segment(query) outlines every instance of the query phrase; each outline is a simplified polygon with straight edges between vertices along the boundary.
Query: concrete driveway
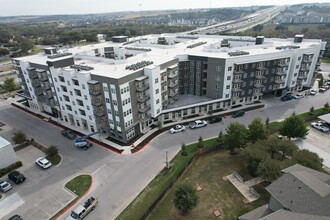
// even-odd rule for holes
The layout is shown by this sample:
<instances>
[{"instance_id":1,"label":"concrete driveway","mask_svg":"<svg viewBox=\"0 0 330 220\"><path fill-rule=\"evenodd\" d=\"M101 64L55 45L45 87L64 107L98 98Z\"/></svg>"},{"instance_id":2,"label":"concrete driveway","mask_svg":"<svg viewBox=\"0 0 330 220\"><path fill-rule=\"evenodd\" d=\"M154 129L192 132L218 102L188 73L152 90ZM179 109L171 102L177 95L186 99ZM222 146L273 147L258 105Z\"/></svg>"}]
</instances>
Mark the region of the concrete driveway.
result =
<instances>
[{"instance_id":1,"label":"concrete driveway","mask_svg":"<svg viewBox=\"0 0 330 220\"><path fill-rule=\"evenodd\" d=\"M310 127L309 133L306 138L307 139L299 139L294 141L300 149L306 149L313 152L317 153L324 161L323 160L323 165L329 168L330 168L330 133L324 133L314 128Z\"/></svg>"}]
</instances>

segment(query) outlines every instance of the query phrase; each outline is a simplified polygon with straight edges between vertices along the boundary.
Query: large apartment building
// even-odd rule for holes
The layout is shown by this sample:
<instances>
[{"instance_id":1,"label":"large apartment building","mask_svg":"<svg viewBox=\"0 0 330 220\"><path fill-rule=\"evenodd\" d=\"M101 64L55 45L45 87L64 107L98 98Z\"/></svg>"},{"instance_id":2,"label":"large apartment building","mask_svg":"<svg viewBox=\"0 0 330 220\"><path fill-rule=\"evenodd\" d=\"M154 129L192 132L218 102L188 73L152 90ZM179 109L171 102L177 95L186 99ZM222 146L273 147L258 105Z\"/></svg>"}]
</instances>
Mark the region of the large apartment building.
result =
<instances>
[{"instance_id":1,"label":"large apartment building","mask_svg":"<svg viewBox=\"0 0 330 220\"><path fill-rule=\"evenodd\" d=\"M112 41L80 47L56 49L52 48L45 49L44 53L13 59L22 90L21 96L27 99L30 108L56 117L61 124L68 125L90 132L101 131L113 139L126 143L149 130L151 126L203 115L211 111L216 112L236 106L249 104L261 99L263 94L270 93L277 97L289 91L299 91L312 86L326 43L316 39L304 39L304 35L298 35L292 39L267 39L263 37L207 36L162 34L139 37L130 39L124 36L113 37Z\"/></svg>"}]
</instances>

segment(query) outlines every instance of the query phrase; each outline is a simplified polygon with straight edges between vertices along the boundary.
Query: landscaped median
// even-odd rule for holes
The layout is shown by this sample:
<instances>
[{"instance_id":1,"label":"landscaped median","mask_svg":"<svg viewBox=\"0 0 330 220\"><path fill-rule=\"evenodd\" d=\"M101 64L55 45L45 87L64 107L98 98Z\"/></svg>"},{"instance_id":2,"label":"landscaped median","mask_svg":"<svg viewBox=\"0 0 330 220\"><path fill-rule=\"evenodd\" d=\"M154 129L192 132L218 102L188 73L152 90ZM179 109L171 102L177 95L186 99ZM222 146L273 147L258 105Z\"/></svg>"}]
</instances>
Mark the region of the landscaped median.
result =
<instances>
[{"instance_id":1,"label":"landscaped median","mask_svg":"<svg viewBox=\"0 0 330 220\"><path fill-rule=\"evenodd\" d=\"M141 219L147 216L152 209L156 204L157 201L159 201L169 188L174 184L177 179L191 163L198 153L200 151L205 152L214 149L217 144L216 139L204 140L204 145L205 147L201 149L197 147L197 143L188 145L186 146L187 156L182 156L181 154L177 154L171 162L171 169L167 170L167 169L162 170L149 184L133 201L116 219L118 220L135 219Z\"/></svg>"},{"instance_id":2,"label":"landscaped median","mask_svg":"<svg viewBox=\"0 0 330 220\"><path fill-rule=\"evenodd\" d=\"M78 196L67 205L59 211L53 216L49 219L52 220L57 219L58 217L66 211L78 200L88 191L92 184L92 176L87 174L83 174L76 177L65 184L65 188Z\"/></svg>"}]
</instances>

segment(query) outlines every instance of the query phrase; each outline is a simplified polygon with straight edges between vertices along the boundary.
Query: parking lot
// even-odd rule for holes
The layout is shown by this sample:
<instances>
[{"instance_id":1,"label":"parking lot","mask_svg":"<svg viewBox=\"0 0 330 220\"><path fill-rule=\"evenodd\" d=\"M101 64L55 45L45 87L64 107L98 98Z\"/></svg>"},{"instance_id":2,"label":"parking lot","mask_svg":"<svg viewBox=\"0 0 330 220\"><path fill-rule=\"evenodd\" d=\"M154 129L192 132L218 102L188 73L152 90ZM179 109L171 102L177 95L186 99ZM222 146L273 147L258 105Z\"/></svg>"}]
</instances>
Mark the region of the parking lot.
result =
<instances>
[{"instance_id":1,"label":"parking lot","mask_svg":"<svg viewBox=\"0 0 330 220\"><path fill-rule=\"evenodd\" d=\"M324 133L314 128L310 127L309 133L306 138L307 139L299 139L294 141L300 149L306 149L316 153L324 160L323 163L325 166L330 167L330 132L328 132Z\"/></svg>"},{"instance_id":2,"label":"parking lot","mask_svg":"<svg viewBox=\"0 0 330 220\"><path fill-rule=\"evenodd\" d=\"M10 213L15 210L17 214L23 215L24 219L34 219L38 216L38 219L47 219L68 203L74 196L70 194L62 188L62 182L51 181L53 176L57 171L60 168L55 166L45 170L35 165L36 158L44 156L43 152L32 146L27 147L18 151L17 152L17 159L23 163L23 167L18 169L26 178L25 182L18 185L9 180L7 176L0 179L2 180L6 180L12 185L12 189L5 193L1 193L3 197L0 201L0 219L7 219L14 213Z\"/></svg>"}]
</instances>

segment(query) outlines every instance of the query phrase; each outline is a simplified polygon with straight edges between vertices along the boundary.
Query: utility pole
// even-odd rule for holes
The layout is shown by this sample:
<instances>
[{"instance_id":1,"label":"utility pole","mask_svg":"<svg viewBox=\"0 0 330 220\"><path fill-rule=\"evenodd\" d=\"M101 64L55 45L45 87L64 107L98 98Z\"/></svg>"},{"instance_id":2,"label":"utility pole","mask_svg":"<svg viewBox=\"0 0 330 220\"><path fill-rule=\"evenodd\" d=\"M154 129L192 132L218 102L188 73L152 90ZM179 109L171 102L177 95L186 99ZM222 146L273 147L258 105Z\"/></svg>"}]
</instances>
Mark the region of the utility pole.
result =
<instances>
[{"instance_id":1,"label":"utility pole","mask_svg":"<svg viewBox=\"0 0 330 220\"><path fill-rule=\"evenodd\" d=\"M166 152L166 157L165 166L168 170L170 168L168 160L168 151L164 151Z\"/></svg>"}]
</instances>

